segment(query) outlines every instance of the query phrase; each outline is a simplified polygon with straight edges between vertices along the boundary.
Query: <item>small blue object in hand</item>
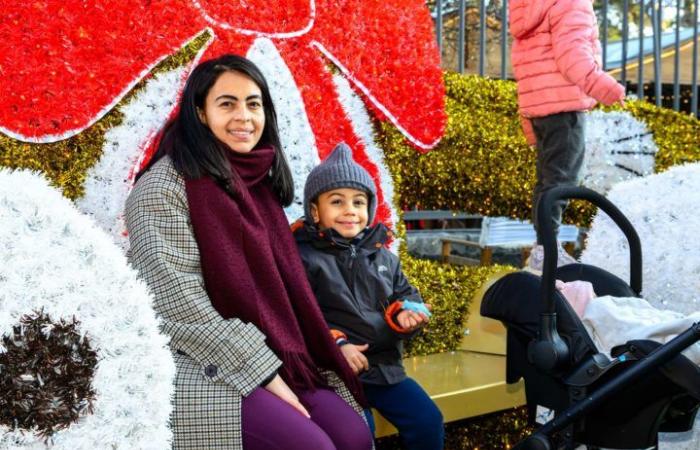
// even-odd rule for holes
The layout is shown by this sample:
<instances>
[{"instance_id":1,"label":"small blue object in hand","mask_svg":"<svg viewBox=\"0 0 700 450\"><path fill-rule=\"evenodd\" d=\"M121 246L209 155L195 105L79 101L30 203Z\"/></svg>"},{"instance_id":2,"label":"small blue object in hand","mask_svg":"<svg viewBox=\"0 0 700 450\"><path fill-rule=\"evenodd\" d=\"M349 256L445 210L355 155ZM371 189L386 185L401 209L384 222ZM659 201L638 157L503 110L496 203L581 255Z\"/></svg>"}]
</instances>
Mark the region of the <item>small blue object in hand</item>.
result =
<instances>
[{"instance_id":1,"label":"small blue object in hand","mask_svg":"<svg viewBox=\"0 0 700 450\"><path fill-rule=\"evenodd\" d=\"M405 300L402 303L402 309L424 314L428 317L431 317L431 313L424 303Z\"/></svg>"}]
</instances>

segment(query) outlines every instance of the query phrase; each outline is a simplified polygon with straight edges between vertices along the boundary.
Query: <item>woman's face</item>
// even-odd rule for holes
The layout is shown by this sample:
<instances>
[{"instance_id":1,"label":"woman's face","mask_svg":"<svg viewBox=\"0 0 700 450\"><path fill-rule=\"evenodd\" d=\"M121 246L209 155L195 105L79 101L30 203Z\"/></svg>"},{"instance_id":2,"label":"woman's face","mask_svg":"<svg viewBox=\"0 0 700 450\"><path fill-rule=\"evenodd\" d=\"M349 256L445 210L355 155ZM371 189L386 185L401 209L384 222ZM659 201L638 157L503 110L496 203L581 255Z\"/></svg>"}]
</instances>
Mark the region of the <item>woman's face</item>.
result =
<instances>
[{"instance_id":1,"label":"woman's face","mask_svg":"<svg viewBox=\"0 0 700 450\"><path fill-rule=\"evenodd\" d=\"M203 108L198 108L199 118L213 133L218 139L228 145L232 151L239 153L249 153L260 140L265 124L265 116L261 91L257 84L247 76L238 72L224 72L219 77L207 94Z\"/></svg>"}]
</instances>

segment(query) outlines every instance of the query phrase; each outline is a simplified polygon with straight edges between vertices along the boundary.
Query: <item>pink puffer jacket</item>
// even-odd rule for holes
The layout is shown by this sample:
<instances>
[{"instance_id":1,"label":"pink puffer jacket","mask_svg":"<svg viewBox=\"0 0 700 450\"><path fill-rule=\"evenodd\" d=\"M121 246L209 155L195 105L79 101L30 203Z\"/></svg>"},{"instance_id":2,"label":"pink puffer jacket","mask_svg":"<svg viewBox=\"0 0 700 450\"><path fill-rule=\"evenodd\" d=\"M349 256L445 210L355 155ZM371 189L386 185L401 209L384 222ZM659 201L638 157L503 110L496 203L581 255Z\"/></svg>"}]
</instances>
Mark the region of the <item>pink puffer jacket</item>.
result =
<instances>
[{"instance_id":1,"label":"pink puffer jacket","mask_svg":"<svg viewBox=\"0 0 700 450\"><path fill-rule=\"evenodd\" d=\"M601 50L598 38L598 28L591 0L511 0L509 7L509 26L514 39L511 57L515 77L517 81L520 112L524 118L541 117L561 112L588 110L596 104L596 100L607 105L620 101L624 98L624 88L601 69ZM523 120L524 129L530 125L528 120Z\"/></svg>"}]
</instances>

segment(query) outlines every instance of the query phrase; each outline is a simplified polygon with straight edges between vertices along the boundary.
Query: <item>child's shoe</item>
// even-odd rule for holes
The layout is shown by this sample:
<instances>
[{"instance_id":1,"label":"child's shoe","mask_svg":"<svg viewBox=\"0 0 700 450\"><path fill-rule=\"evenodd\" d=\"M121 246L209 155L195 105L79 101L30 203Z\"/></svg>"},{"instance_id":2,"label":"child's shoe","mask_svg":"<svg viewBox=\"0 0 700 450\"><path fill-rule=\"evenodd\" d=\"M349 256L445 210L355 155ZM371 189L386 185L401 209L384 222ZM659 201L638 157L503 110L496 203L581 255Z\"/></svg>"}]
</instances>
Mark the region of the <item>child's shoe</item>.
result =
<instances>
[{"instance_id":1,"label":"child's shoe","mask_svg":"<svg viewBox=\"0 0 700 450\"><path fill-rule=\"evenodd\" d=\"M525 269L538 274L541 274L543 269L544 255L544 250L542 245L534 245L525 264ZM577 260L570 255L562 246L561 244L557 244L557 267L577 263Z\"/></svg>"}]
</instances>

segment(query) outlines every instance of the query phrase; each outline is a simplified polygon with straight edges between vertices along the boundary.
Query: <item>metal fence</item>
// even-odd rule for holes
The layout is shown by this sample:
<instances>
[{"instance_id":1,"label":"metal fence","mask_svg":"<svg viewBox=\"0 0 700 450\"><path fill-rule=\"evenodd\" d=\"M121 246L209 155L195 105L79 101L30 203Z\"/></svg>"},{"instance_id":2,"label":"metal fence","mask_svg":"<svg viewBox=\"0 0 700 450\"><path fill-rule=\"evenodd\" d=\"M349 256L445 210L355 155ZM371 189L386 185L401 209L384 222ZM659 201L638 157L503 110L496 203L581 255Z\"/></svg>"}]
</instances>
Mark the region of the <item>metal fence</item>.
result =
<instances>
[{"instance_id":1,"label":"metal fence","mask_svg":"<svg viewBox=\"0 0 700 450\"><path fill-rule=\"evenodd\" d=\"M594 3L600 29L603 67L625 85L628 93L664 106L698 115L698 0L601 0ZM508 32L508 0L434 0L427 2L431 8L444 69L505 79L513 78L509 55L511 39Z\"/></svg>"}]
</instances>

